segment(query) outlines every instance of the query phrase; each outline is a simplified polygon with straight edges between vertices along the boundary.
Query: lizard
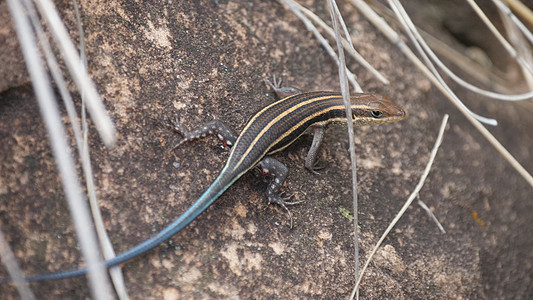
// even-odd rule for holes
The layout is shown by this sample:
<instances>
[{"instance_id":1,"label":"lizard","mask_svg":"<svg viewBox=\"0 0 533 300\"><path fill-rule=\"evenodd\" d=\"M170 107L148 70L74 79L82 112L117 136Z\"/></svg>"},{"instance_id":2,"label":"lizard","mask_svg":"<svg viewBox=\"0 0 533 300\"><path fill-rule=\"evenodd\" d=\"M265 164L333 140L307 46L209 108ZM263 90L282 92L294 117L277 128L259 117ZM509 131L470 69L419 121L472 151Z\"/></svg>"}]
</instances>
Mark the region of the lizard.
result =
<instances>
[{"instance_id":1,"label":"lizard","mask_svg":"<svg viewBox=\"0 0 533 300\"><path fill-rule=\"evenodd\" d=\"M251 117L239 135L223 122L216 120L190 132L186 130L177 122L174 129L185 137L171 149L175 149L186 142L200 138L210 134L216 134L231 150L225 165L217 177L205 191L184 213L162 230L150 238L102 263L108 268L118 265L144 253L170 238L184 228L203 212L246 172L257 166L265 173L274 177L268 186L266 194L269 202L278 204L288 212L292 224L292 216L286 206L298 203L289 201L291 196L283 197L282 187L288 172L287 167L269 155L286 148L310 128L314 134L312 144L305 160L305 167L313 173L317 173L316 158L327 124L347 121L342 95L338 92L318 91L303 93L296 89L280 86L281 81L276 82L274 77L274 83L268 82L280 99L262 109ZM352 114L349 118L355 126L387 123L402 120L406 115L405 111L385 95L366 93L358 93L351 96L351 104ZM87 267L65 271L33 276L24 278L25 281L57 280L87 274ZM7 282L11 279L2 279L0 282Z\"/></svg>"}]
</instances>

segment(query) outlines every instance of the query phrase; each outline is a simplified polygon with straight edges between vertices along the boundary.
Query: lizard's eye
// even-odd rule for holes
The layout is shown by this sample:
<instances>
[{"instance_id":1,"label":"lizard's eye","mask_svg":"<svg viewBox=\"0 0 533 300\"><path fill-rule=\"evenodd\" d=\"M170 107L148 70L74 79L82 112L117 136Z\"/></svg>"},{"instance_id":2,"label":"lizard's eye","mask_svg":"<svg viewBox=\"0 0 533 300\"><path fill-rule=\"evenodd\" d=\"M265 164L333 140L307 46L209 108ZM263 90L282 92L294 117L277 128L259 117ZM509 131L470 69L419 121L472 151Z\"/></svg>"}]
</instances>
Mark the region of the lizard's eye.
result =
<instances>
[{"instance_id":1,"label":"lizard's eye","mask_svg":"<svg viewBox=\"0 0 533 300\"><path fill-rule=\"evenodd\" d=\"M381 118L383 116L383 112L378 110L374 110L370 111L372 117L377 118Z\"/></svg>"}]
</instances>

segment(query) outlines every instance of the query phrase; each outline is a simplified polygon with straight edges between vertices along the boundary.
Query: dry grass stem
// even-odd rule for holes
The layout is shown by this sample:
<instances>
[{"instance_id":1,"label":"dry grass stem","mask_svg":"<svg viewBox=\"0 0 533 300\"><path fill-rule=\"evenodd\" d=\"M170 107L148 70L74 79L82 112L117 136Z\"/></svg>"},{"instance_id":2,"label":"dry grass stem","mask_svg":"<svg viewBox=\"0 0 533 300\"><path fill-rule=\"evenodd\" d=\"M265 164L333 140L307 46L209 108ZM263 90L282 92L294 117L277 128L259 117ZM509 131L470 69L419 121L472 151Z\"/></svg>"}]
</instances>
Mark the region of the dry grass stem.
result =
<instances>
[{"instance_id":1,"label":"dry grass stem","mask_svg":"<svg viewBox=\"0 0 533 300\"><path fill-rule=\"evenodd\" d=\"M417 203L425 210L428 215L435 223L439 229L443 234L447 232L445 230L434 214L431 210L424 202L419 199ZM420 198L419 196L418 198Z\"/></svg>"},{"instance_id":2,"label":"dry grass stem","mask_svg":"<svg viewBox=\"0 0 533 300\"><path fill-rule=\"evenodd\" d=\"M18 292L22 299L27 300L31 300L36 299L27 282L23 280L24 277L22 272L10 247L8 242L0 227L0 256L1 260L6 267L9 275L12 279Z\"/></svg>"},{"instance_id":3,"label":"dry grass stem","mask_svg":"<svg viewBox=\"0 0 533 300\"><path fill-rule=\"evenodd\" d=\"M84 198L82 194L72 157L70 153L64 129L49 78L44 68L32 28L25 12L29 10L28 7L24 7L20 1L9 0L7 3L11 13L26 64L46 128L49 134L50 142L62 180L63 188L66 195L83 255L89 267L88 277L92 295L96 299L106 299L111 296L105 268L101 263L97 246L95 234L92 229L91 222ZM43 3L47 10L51 9L57 16L57 12L52 3ZM79 61L71 63L79 65Z\"/></svg>"},{"instance_id":4,"label":"dry grass stem","mask_svg":"<svg viewBox=\"0 0 533 300\"><path fill-rule=\"evenodd\" d=\"M346 76L347 70L342 43L341 42L342 38L340 33L339 24L340 23L344 31L346 39L352 43L347 29L335 1L329 0L328 2L330 10L333 27L335 31L335 39L337 43L337 47L339 59L339 76L341 91L346 111L346 116L351 116L352 114L348 81ZM354 226L354 252L355 274L355 278L357 278L359 271L359 252L358 215L357 175L355 148L355 140L354 136L353 125L350 117L347 120L347 125L349 141L349 149L351 161L352 179L352 187Z\"/></svg>"}]
</instances>

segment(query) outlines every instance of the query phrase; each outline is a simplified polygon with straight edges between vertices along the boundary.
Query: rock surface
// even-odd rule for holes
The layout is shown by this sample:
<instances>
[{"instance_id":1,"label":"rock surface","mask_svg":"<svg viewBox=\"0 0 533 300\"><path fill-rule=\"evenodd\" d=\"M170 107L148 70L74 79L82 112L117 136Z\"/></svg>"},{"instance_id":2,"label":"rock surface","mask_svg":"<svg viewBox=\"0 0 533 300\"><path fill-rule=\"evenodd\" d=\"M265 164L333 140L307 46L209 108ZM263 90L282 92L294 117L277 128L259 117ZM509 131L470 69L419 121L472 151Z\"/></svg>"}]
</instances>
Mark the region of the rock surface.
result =
<instances>
[{"instance_id":1,"label":"rock surface","mask_svg":"<svg viewBox=\"0 0 533 300\"><path fill-rule=\"evenodd\" d=\"M186 144L174 151L168 151L181 137L157 124L171 120L176 113L190 130L216 117L240 131L249 116L275 99L265 82L273 74L283 77L285 83L304 90L338 90L337 67L299 20L275 1L81 2L85 30L89 70L118 129L118 144L112 149L105 149L94 130L91 134L91 150L98 193L105 222L116 251L121 252L142 241L171 222L195 200L218 174L229 153L214 137ZM349 4L343 4L341 8L350 27L357 49L392 82L385 87L353 61L349 62L365 91L387 94L406 109L408 117L400 123L356 129L356 146L359 167L360 255L364 259L417 183L426 164L444 113L451 114L449 126L434 166L420 195L443 225L447 233L442 235L424 211L414 204L386 240L361 284L362 299L471 299L500 298L525 299L533 297L533 213L532 189L497 153L445 98ZM312 138L306 137L275 157L290 167L286 188L305 203L292 208L295 227L290 231L286 213L277 206L263 210L268 179L255 170L244 176L191 225L164 244L123 266L127 290L132 299L207 299L211 298L254 299L347 299L355 283L353 225L344 212L352 207L348 142L344 127L329 129L318 157L327 167L317 176L310 174L302 165ZM10 67L20 64L20 54L2 43L0 53L12 53L15 63L1 65L2 74L13 73L22 80L0 78L0 224L26 275L68 269L83 264L44 126L24 69ZM533 171L530 151L533 147L531 104L494 103L462 92L467 104L478 113L497 118L501 125L490 129L529 171ZM78 299L90 297L85 277L30 285L41 299ZM66 24L76 37L72 6L67 2L58 5ZM330 18L324 1L307 1L307 5L324 19ZM0 285L0 294L12 298L18 297L13 285ZM2 37L14 38L14 30L2 21ZM0 4L1 15L7 15L5 2ZM434 34L447 35L436 27ZM2 266L0 278L8 274Z\"/></svg>"}]
</instances>

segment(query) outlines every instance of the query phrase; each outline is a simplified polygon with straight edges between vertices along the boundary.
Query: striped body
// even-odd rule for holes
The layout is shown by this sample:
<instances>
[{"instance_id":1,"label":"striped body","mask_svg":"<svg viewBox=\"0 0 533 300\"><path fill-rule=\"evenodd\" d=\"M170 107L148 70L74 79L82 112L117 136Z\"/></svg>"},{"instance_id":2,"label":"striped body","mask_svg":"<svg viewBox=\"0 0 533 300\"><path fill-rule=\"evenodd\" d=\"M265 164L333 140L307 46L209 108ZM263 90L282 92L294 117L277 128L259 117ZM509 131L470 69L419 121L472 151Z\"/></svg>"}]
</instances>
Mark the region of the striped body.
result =
<instances>
[{"instance_id":1,"label":"striped body","mask_svg":"<svg viewBox=\"0 0 533 300\"><path fill-rule=\"evenodd\" d=\"M254 115L249 121L238 137L234 136L229 138L229 144L233 144L229 157L222 171L209 187L183 214L161 231L149 239L105 262L106 267L115 266L139 255L153 248L168 239L181 230L212 204L215 200L246 172L259 164L266 173L268 168L277 169L277 173L271 173L276 177L266 191L270 201L275 202L284 206L284 202L278 194L287 173L285 166L273 159L265 156L283 149L289 146L311 126L322 129L328 123L346 120L345 108L341 94L336 92L310 92L292 95L267 106ZM351 97L353 114L351 118L355 125L376 124L397 121L405 118L405 112L385 96L372 94L357 94ZM76 269L68 271L25 278L28 281L38 281L64 278L86 274L87 269ZM186 140L191 140L212 132L211 128L205 127L187 135ZM217 129L232 134L226 127L216 123L212 129ZM310 154L316 155L317 146L311 149Z\"/></svg>"},{"instance_id":2,"label":"striped body","mask_svg":"<svg viewBox=\"0 0 533 300\"><path fill-rule=\"evenodd\" d=\"M232 149L225 168L229 173L230 177L240 176L253 167L266 155L271 154L284 149L290 145L310 127L317 124L325 125L334 122L345 122L346 118L345 108L341 93L335 92L308 92L287 97L264 108L251 118L241 133ZM357 94L352 97L352 111L354 124L359 125L375 123L383 123L396 121L404 118L405 112L399 107L383 95L367 94ZM371 112L379 109L385 114L378 119L372 117Z\"/></svg>"}]
</instances>

